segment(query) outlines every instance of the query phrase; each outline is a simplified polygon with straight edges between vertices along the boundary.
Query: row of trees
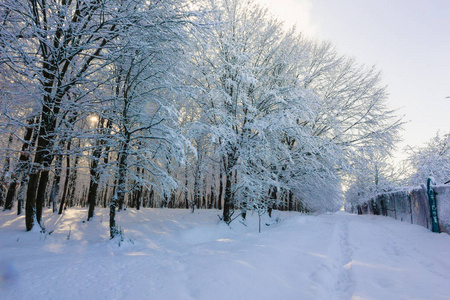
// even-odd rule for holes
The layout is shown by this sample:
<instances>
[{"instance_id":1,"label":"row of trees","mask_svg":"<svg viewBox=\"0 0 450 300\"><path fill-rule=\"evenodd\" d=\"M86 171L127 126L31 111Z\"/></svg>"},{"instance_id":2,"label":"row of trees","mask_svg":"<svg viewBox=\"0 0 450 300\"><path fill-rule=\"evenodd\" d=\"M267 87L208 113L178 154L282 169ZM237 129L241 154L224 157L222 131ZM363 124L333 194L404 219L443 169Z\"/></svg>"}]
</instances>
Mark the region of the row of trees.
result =
<instances>
[{"instance_id":1,"label":"row of trees","mask_svg":"<svg viewBox=\"0 0 450 300\"><path fill-rule=\"evenodd\" d=\"M114 214L125 207L198 207L223 209L223 221L229 223L238 215L245 217L246 210L269 211L273 208L315 211L337 210L342 204L341 184L359 167L371 161L374 155L387 155L392 149L402 122L385 105L386 93L376 69L360 66L352 59L339 55L330 43L322 43L305 38L294 29L285 31L283 24L251 0L200 0L195 2L180 0L34 0L22 1L4 0L0 5L0 14L1 154L2 163L0 201L8 210L16 203L19 214L25 202L26 227L28 231L41 222L43 206L52 206L54 212L75 205L89 206L87 220L93 218L95 206L110 206L110 237L118 233Z\"/></svg>"},{"instance_id":2,"label":"row of trees","mask_svg":"<svg viewBox=\"0 0 450 300\"><path fill-rule=\"evenodd\" d=\"M405 150L408 155L407 159L400 162L395 169L391 157L374 157L365 164L357 166L359 171L352 173L351 177L348 182L350 183L345 195L349 211L353 207L359 204L365 203L374 198L379 194L386 193L405 186L418 186L426 184L428 177L433 177L436 184L446 184L450 183L450 133L438 134L422 147L414 147L408 146Z\"/></svg>"}]
</instances>

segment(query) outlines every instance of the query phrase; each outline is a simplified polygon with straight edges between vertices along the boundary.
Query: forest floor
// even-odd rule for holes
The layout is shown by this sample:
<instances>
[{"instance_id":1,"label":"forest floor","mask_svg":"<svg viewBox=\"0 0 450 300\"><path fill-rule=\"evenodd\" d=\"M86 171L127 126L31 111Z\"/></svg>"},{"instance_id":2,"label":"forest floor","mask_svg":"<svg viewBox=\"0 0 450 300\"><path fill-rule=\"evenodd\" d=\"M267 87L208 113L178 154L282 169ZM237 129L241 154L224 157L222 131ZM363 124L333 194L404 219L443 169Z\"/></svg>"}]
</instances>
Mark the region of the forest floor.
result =
<instances>
[{"instance_id":1,"label":"forest floor","mask_svg":"<svg viewBox=\"0 0 450 300\"><path fill-rule=\"evenodd\" d=\"M237 219L229 227L219 221L217 210L199 210L192 213L187 210L157 209L129 210L118 213L118 223L123 229L124 241L108 239L108 209L97 209L95 220L83 223L87 215L87 209L68 209L61 217L45 210L43 218L47 234L36 230L25 233L24 216L17 216L12 212L0 212L0 299L247 299L450 299L450 235L433 233L422 227L379 216L359 216L340 212L315 216L276 211L271 219L264 215L262 222L262 232L258 234L258 216L250 214L244 224Z\"/></svg>"}]
</instances>

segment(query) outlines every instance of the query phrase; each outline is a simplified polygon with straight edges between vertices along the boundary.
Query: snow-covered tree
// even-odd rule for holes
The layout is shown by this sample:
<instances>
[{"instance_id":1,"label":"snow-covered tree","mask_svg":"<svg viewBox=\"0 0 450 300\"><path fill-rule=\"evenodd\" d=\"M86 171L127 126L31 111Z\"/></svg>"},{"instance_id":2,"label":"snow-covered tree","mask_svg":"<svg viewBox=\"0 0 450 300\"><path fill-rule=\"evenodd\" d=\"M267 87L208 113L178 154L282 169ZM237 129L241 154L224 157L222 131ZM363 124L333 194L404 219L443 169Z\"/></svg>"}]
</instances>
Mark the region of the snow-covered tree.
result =
<instances>
[{"instance_id":1,"label":"snow-covered tree","mask_svg":"<svg viewBox=\"0 0 450 300\"><path fill-rule=\"evenodd\" d=\"M110 203L110 218L111 238L117 233L114 217L116 208L122 209L126 193L135 189L127 183L155 188L164 197L169 197L177 185L170 172L171 164L184 161L184 146L185 141L178 128L179 114L174 99L182 96L179 92L180 81L177 75L183 56L182 43L186 36L185 27L187 20L187 12L183 6L183 0L154 2L148 5L147 1L131 1L123 12L125 21L117 28L125 33L116 41L123 46L117 54L114 50L110 55L118 57L114 60L114 78L109 84L113 93L110 111L104 114L112 123L113 133L111 137L118 155L118 161L115 167L115 178L117 187Z\"/></svg>"},{"instance_id":2,"label":"snow-covered tree","mask_svg":"<svg viewBox=\"0 0 450 300\"><path fill-rule=\"evenodd\" d=\"M295 201L302 209L317 210L336 210L342 202L341 178L360 157L361 149L375 145L387 153L393 148L401 122L385 105L386 95L385 88L380 85L380 74L374 69L367 69L359 65L353 60L338 55L330 43L317 43L304 38L294 31L284 31L277 20L272 18L267 11L251 1L205 1L204 5L212 12L205 23L211 25L211 30L205 30L199 36L193 60L197 67L194 77L198 88L197 98L194 102L198 122L211 125L211 131L203 133L211 136L213 146L211 150L216 159L221 161L225 179L224 211L223 218L228 223L234 208L239 206L244 214L247 206L259 201L279 202L292 210Z\"/></svg>"},{"instance_id":3,"label":"snow-covered tree","mask_svg":"<svg viewBox=\"0 0 450 300\"><path fill-rule=\"evenodd\" d=\"M197 100L199 121L210 126L209 134L211 138L215 157L222 162L221 170L225 176L223 220L230 223L234 208L240 206L244 214L247 207L251 207L252 201L262 201L267 198L269 185L277 181L277 176L273 174L270 160L275 158L269 152L276 151L270 127L287 96L292 94L297 81L293 75L288 73L289 67L286 61L284 46L292 47L286 43L287 35L283 30L280 23L269 16L267 11L251 1L205 1L210 18L205 22L212 27L201 32L193 60L196 64L198 95Z\"/></svg>"},{"instance_id":4,"label":"snow-covered tree","mask_svg":"<svg viewBox=\"0 0 450 300\"><path fill-rule=\"evenodd\" d=\"M137 151L135 144L126 142L132 140L141 145L152 141L169 144L177 149L180 145L167 137L172 134L162 129L163 125L172 128L177 118L177 110L162 102L172 99L163 89L169 86L171 75L166 73L180 56L172 49L180 49L174 43L175 38L181 40L180 34L185 23L181 18L185 5L180 1L122 1L46 0L8 1L0 3L2 18L0 47L2 68L16 75L7 79L18 86L21 80L33 88L28 91L34 91L30 97L35 105L29 105L39 117L39 126L36 150L27 188L26 221L27 230L32 230L36 219L39 224L51 169L56 166L56 171L61 169L62 157L57 153L63 153L68 157L76 156L64 150L69 144L64 142L78 138L85 150L78 151L78 155L95 154L95 139L99 139L105 131L98 129L95 133L85 122L91 114L103 119L112 118L114 137L122 136L116 144L112 145L120 153L119 166L123 165L126 147ZM153 151L145 147L138 148L150 158L165 150L152 145ZM103 115L110 107L115 114ZM114 90L106 90L114 84ZM139 114L139 123L134 119ZM152 134L141 134L146 130Z\"/></svg>"},{"instance_id":5,"label":"snow-covered tree","mask_svg":"<svg viewBox=\"0 0 450 300\"><path fill-rule=\"evenodd\" d=\"M408 161L411 167L410 171L409 182L410 185L416 185L425 184L428 177L434 177L437 184L442 184L450 180L450 133L441 134L438 132L435 137L430 140L424 147L409 148L409 156Z\"/></svg>"},{"instance_id":6,"label":"snow-covered tree","mask_svg":"<svg viewBox=\"0 0 450 300\"><path fill-rule=\"evenodd\" d=\"M386 87L381 84L381 73L373 67L367 68L358 64L355 60L340 56L329 42L321 43L307 41L304 46L309 48L307 59L302 64L305 86L313 90L320 99L320 104L314 112L313 135L327 137L337 145L341 146L343 151L347 151L346 156L354 161L358 159L358 155L368 151L359 151L364 148L376 148L379 153L387 154L392 150L399 139L399 131L403 122L396 114L394 110L389 109L386 104L387 94Z\"/></svg>"},{"instance_id":7,"label":"snow-covered tree","mask_svg":"<svg viewBox=\"0 0 450 300\"><path fill-rule=\"evenodd\" d=\"M385 154L380 154L375 148L370 151L363 149L364 153L359 154L360 159L354 162L352 172L347 175L345 181L346 187L345 198L346 204L345 202L346 209L350 211L359 204L365 203L376 197L377 195L388 192L393 190L401 185L401 181L398 170L394 168L394 164L389 156L385 156Z\"/></svg>"},{"instance_id":8,"label":"snow-covered tree","mask_svg":"<svg viewBox=\"0 0 450 300\"><path fill-rule=\"evenodd\" d=\"M27 230L32 230L36 219L39 224L41 218L42 208L49 176L49 169L54 157L53 149L59 123L65 112L61 109L70 101L75 101L86 94L86 89L83 94L73 94L73 90L81 84L85 84L91 74L105 63L102 59L102 52L116 36L114 17L114 10L110 5L113 1L87 1L45 0L11 1L7 0L2 2L1 7L2 13L5 17L2 21L2 63L12 70L32 83L36 92L37 111L40 116L36 150L33 161L33 169L30 174L27 191L26 216L26 224Z\"/></svg>"}]
</instances>

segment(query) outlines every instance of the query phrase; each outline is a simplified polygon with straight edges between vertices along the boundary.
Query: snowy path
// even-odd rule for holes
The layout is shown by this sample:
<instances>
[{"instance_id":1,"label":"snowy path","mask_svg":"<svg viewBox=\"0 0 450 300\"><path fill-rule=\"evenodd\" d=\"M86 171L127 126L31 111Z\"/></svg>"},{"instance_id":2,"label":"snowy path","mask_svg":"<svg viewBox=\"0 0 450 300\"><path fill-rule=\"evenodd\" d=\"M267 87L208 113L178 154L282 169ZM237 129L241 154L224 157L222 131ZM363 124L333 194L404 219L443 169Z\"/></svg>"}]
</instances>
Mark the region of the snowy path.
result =
<instances>
[{"instance_id":1,"label":"snowy path","mask_svg":"<svg viewBox=\"0 0 450 300\"><path fill-rule=\"evenodd\" d=\"M250 217L246 227L237 222L230 228L217 222L217 211L202 211L192 214L184 210L159 210L129 211L120 213L119 224L124 227L126 236L132 238L135 244L125 243L119 248L115 242L107 240L107 224L99 221L106 220L106 210L99 212L95 222L81 223L87 211L79 209L67 212L63 219L52 216L46 217L47 230L55 229L51 236L43 236L39 232L23 233L23 218L0 212L0 299L303 299L450 299L450 235L434 234L421 227L378 216L358 216L341 213L313 216L276 212L283 221L269 227L264 226L262 234L257 234L257 216ZM70 224L71 238L67 239Z\"/></svg>"}]
</instances>

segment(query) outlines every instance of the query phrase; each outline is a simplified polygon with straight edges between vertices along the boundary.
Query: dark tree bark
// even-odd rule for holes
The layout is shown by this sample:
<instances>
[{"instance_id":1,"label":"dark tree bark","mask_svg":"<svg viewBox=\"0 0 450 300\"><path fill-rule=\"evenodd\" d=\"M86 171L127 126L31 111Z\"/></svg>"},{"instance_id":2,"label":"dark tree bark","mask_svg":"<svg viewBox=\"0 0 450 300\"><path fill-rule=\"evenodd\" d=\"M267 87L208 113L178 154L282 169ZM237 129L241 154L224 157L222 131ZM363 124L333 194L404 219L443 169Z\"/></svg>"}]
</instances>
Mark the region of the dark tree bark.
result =
<instances>
[{"instance_id":1,"label":"dark tree bark","mask_svg":"<svg viewBox=\"0 0 450 300\"><path fill-rule=\"evenodd\" d=\"M136 210L140 210L141 205L142 205L143 185L141 181L137 182L135 182L135 186L133 194L133 201L132 206L136 208ZM145 174L144 170L145 172L144 168L137 167L136 173L142 178L143 178Z\"/></svg>"},{"instance_id":2,"label":"dark tree bark","mask_svg":"<svg viewBox=\"0 0 450 300\"><path fill-rule=\"evenodd\" d=\"M8 150L6 151L5 160L3 167L3 173L0 179L0 206L3 206L5 203L5 209L6 207L6 201L5 201L7 197L6 194L8 189L6 187L7 185L5 184L6 174L10 172L10 166L11 162L10 153L11 145L14 137L13 133L11 133L8 139L8 147L7 145ZM12 202L11 204L8 203L8 207L10 204L12 209Z\"/></svg>"},{"instance_id":3,"label":"dark tree bark","mask_svg":"<svg viewBox=\"0 0 450 300\"><path fill-rule=\"evenodd\" d=\"M228 152L226 159L223 159L224 164L225 182L224 204L223 207L223 221L229 224L231 221L231 217L233 213L234 205L234 197L232 189L233 177L233 168L236 162L234 154Z\"/></svg>"},{"instance_id":4,"label":"dark tree bark","mask_svg":"<svg viewBox=\"0 0 450 300\"><path fill-rule=\"evenodd\" d=\"M272 215L272 211L276 202L277 198L277 188L276 186L272 186L269 190L269 204L267 209L269 217L273 216Z\"/></svg>"},{"instance_id":5,"label":"dark tree bark","mask_svg":"<svg viewBox=\"0 0 450 300\"><path fill-rule=\"evenodd\" d=\"M49 202L51 203L53 212L54 214L57 210L57 201L60 189L60 185L62 172L62 166L63 156L64 155L60 154L56 156L55 169L55 176L53 180L52 188L51 189Z\"/></svg>"},{"instance_id":6,"label":"dark tree bark","mask_svg":"<svg viewBox=\"0 0 450 300\"><path fill-rule=\"evenodd\" d=\"M110 203L110 237L113 238L119 233L118 229L116 226L115 216L116 214L116 208L118 208L118 211L122 210L125 196L126 188L127 159L128 157L128 145L130 144L131 134L125 131L125 140L123 141L119 155L118 177L117 180L117 188L115 193Z\"/></svg>"},{"instance_id":7,"label":"dark tree bark","mask_svg":"<svg viewBox=\"0 0 450 300\"><path fill-rule=\"evenodd\" d=\"M100 153L100 151L97 151L98 153L94 150L93 156L94 156L93 160L91 161L90 172L90 181L88 193L88 200L87 200L89 208L88 209L88 214L87 221L90 221L92 217L93 219L95 206L96 204L97 192L99 184L100 174L98 170L98 164ZM95 157L97 153L98 157Z\"/></svg>"},{"instance_id":8,"label":"dark tree bark","mask_svg":"<svg viewBox=\"0 0 450 300\"><path fill-rule=\"evenodd\" d=\"M222 166L219 171L219 190L217 208L220 210L222 210L222 204L223 188L224 188L223 183L223 171Z\"/></svg>"},{"instance_id":9,"label":"dark tree bark","mask_svg":"<svg viewBox=\"0 0 450 300\"><path fill-rule=\"evenodd\" d=\"M17 180L13 180L10 184L7 191L6 198L4 206L4 210L11 210L13 206L13 202L16 190L17 184Z\"/></svg>"},{"instance_id":10,"label":"dark tree bark","mask_svg":"<svg viewBox=\"0 0 450 300\"><path fill-rule=\"evenodd\" d=\"M202 208L204 209L208 208L208 199L206 191L207 191L206 183L206 179L207 178L203 177L203 181L202 198Z\"/></svg>"},{"instance_id":11,"label":"dark tree bark","mask_svg":"<svg viewBox=\"0 0 450 300\"><path fill-rule=\"evenodd\" d=\"M81 158L77 155L76 154L73 165L71 169L68 186L67 193L67 200L66 198L64 209L68 207L73 207L74 205L76 188L76 184L78 176L78 170L79 158ZM78 143L78 148L79 146L79 141Z\"/></svg>"},{"instance_id":12,"label":"dark tree bark","mask_svg":"<svg viewBox=\"0 0 450 300\"><path fill-rule=\"evenodd\" d=\"M42 207L44 203L45 191L48 181L48 169L53 159L53 155L51 154L51 150L53 147L53 134L56 124L56 116L59 112L59 105L52 111L49 105L52 101L48 98L50 93L48 86L44 98L44 104L42 113L36 153L34 160L34 166L29 178L27 193L25 212L26 229L29 231L33 228L35 219L40 224L42 213ZM51 77L46 70L44 78Z\"/></svg>"},{"instance_id":13,"label":"dark tree bark","mask_svg":"<svg viewBox=\"0 0 450 300\"><path fill-rule=\"evenodd\" d=\"M61 198L60 205L59 209L58 214L62 214L63 209L66 204L66 200L69 187L68 188L69 182L69 178L71 177L70 160L70 156L68 155L66 155L66 171L64 185L63 190L63 194ZM71 141L70 139L67 145L67 151L70 152L71 148Z\"/></svg>"},{"instance_id":14,"label":"dark tree bark","mask_svg":"<svg viewBox=\"0 0 450 300\"><path fill-rule=\"evenodd\" d=\"M50 194L50 202L52 205L53 214L57 211L57 202L60 190L62 174L63 154L64 153L60 153L56 155L55 170L55 177L53 181L52 188ZM68 137L69 132L73 130L74 126L79 114L78 112L74 112L67 120L67 131L63 135L58 144L58 148L60 152L65 148L66 140ZM66 161L67 165L66 179L69 172L69 168L70 164L69 154L71 146L71 140L69 137L69 141L67 144L67 148ZM64 190L66 188L66 184L67 180L65 180Z\"/></svg>"},{"instance_id":15,"label":"dark tree bark","mask_svg":"<svg viewBox=\"0 0 450 300\"><path fill-rule=\"evenodd\" d=\"M150 187L149 198L149 206L147 207L154 208L155 208L154 193L153 186Z\"/></svg>"},{"instance_id":16,"label":"dark tree bark","mask_svg":"<svg viewBox=\"0 0 450 300\"><path fill-rule=\"evenodd\" d=\"M99 57L106 44L117 35L114 24L106 26L104 22L108 19L98 12L104 8L101 1L76 1L74 8L68 2L54 3L56 7L50 7L46 1L29 0L30 18L36 28L35 37L38 42L39 49L36 53L41 68L40 72L42 92L42 106L40 116L39 135L37 141L37 147L34 159L34 167L29 178L26 207L26 227L28 232L33 228L35 219L40 223L45 192L48 182L49 168L54 158L53 147L55 140L55 134L63 102L67 100L68 95L71 89L85 80L85 75L90 69L93 61ZM86 28L91 28L91 31L86 31ZM101 19L96 17L102 15Z\"/></svg>"},{"instance_id":17,"label":"dark tree bark","mask_svg":"<svg viewBox=\"0 0 450 300\"><path fill-rule=\"evenodd\" d=\"M215 174L213 170L212 175L210 191L210 207L208 208L217 208L217 201L215 193L216 187L216 183Z\"/></svg>"},{"instance_id":18,"label":"dark tree bark","mask_svg":"<svg viewBox=\"0 0 450 300\"><path fill-rule=\"evenodd\" d=\"M289 189L288 196L288 209L289 211L293 211L294 209L294 203L293 199L294 201L293 192L290 190Z\"/></svg>"},{"instance_id":19,"label":"dark tree bark","mask_svg":"<svg viewBox=\"0 0 450 300\"><path fill-rule=\"evenodd\" d=\"M201 200L200 185L201 177L200 179L201 174L200 169L200 157L199 157L196 163L195 173L194 180L194 191L193 207L194 205L197 209L201 208L201 203L200 205Z\"/></svg>"},{"instance_id":20,"label":"dark tree bark","mask_svg":"<svg viewBox=\"0 0 450 300\"><path fill-rule=\"evenodd\" d=\"M189 201L188 197L189 193L188 186L188 165L186 162L185 169L185 184L184 189L185 207L187 209L189 209Z\"/></svg>"},{"instance_id":21,"label":"dark tree bark","mask_svg":"<svg viewBox=\"0 0 450 300\"><path fill-rule=\"evenodd\" d=\"M29 165L28 161L29 159L29 153L25 151L29 148L29 143L31 139L33 130L32 125L34 121L34 118L30 118L28 121L29 127L27 127L24 138L24 143L22 146L21 153L19 158L19 162L16 168L14 173L14 177L7 189L5 201L4 206L4 210L11 210L13 205L14 198L18 182L20 178L24 176L25 170ZM7 157L5 163L5 170L9 168L9 157ZM12 134L9 139L9 146L12 141ZM4 173L3 178L0 182L3 183L4 179ZM0 197L3 197L3 193L1 193Z\"/></svg>"},{"instance_id":22,"label":"dark tree bark","mask_svg":"<svg viewBox=\"0 0 450 300\"><path fill-rule=\"evenodd\" d=\"M96 140L96 144L92 154L92 158L90 166L90 179L88 195L88 205L89 207L88 212L88 216L87 221L90 221L94 216L94 211L96 203L98 187L99 187L99 182L101 173L100 172L99 165L104 144L106 143L105 139ZM100 118L98 123L98 127L102 133L104 125L104 118Z\"/></svg>"},{"instance_id":23,"label":"dark tree bark","mask_svg":"<svg viewBox=\"0 0 450 300\"><path fill-rule=\"evenodd\" d=\"M103 208L106 208L107 206L108 193L109 187L107 183L106 183L104 188L103 195L102 193L103 197L102 204Z\"/></svg>"}]
</instances>

